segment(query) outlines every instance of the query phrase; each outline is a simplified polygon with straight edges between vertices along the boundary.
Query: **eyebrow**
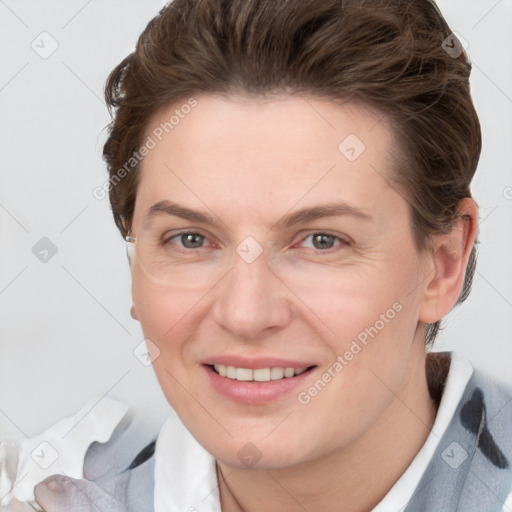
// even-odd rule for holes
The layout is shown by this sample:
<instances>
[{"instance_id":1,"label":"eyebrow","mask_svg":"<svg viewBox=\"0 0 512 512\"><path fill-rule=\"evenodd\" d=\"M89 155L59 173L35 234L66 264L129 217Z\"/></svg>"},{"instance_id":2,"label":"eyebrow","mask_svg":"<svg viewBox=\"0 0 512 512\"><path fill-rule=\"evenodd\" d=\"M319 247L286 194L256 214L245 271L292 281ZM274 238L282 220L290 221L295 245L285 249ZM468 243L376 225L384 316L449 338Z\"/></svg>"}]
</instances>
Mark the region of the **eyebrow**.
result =
<instances>
[{"instance_id":1,"label":"eyebrow","mask_svg":"<svg viewBox=\"0 0 512 512\"><path fill-rule=\"evenodd\" d=\"M303 208L297 211L290 213L284 215L272 228L288 228L295 225L329 217L337 217L346 215L358 218L363 220L372 221L373 217L360 208L344 203L330 203L327 204ZM146 222L148 222L154 217L163 214L175 216L190 221L208 225L219 225L218 221L208 214L194 210L174 202L167 200L163 200L151 206L146 215Z\"/></svg>"},{"instance_id":2,"label":"eyebrow","mask_svg":"<svg viewBox=\"0 0 512 512\"><path fill-rule=\"evenodd\" d=\"M365 220L373 220L373 217L364 211L364 209L353 206L346 203L329 203L329 204L307 207L284 216L274 225L274 228L279 227L290 227L297 224L309 222L328 217L337 217L345 215L351 216Z\"/></svg>"},{"instance_id":3,"label":"eyebrow","mask_svg":"<svg viewBox=\"0 0 512 512\"><path fill-rule=\"evenodd\" d=\"M146 223L156 216L163 214L176 216L187 220L204 224L210 224L214 225L218 223L211 216L167 200L163 200L151 206L146 215Z\"/></svg>"}]
</instances>

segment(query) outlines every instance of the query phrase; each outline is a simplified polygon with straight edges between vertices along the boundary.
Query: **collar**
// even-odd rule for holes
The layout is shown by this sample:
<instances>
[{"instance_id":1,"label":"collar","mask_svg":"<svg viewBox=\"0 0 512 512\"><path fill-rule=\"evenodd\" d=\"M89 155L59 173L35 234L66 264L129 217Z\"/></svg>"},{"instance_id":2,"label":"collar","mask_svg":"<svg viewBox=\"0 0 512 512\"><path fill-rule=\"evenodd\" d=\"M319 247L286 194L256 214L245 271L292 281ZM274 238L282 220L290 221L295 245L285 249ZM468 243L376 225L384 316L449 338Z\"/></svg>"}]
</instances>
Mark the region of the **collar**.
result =
<instances>
[{"instance_id":1,"label":"collar","mask_svg":"<svg viewBox=\"0 0 512 512\"><path fill-rule=\"evenodd\" d=\"M195 440L182 423L177 415L173 414L164 424L158 436L155 451L155 477L154 506L155 512L191 512L195 511L208 512L221 512L217 480L215 459Z\"/></svg>"}]
</instances>

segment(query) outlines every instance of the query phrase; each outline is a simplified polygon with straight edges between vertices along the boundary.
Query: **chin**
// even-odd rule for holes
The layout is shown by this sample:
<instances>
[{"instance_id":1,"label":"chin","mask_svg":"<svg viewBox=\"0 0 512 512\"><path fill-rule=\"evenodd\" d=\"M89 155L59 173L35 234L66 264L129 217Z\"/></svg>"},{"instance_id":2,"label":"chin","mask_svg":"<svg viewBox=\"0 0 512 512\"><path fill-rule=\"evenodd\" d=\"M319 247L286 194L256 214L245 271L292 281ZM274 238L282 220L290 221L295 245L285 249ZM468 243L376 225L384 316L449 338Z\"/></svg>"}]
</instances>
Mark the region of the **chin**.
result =
<instances>
[{"instance_id":1,"label":"chin","mask_svg":"<svg viewBox=\"0 0 512 512\"><path fill-rule=\"evenodd\" d=\"M228 446L206 448L218 461L232 468L243 469L276 470L295 466L307 460L303 444L295 445L285 444L284 440L276 439L277 442L249 441L235 441Z\"/></svg>"}]
</instances>

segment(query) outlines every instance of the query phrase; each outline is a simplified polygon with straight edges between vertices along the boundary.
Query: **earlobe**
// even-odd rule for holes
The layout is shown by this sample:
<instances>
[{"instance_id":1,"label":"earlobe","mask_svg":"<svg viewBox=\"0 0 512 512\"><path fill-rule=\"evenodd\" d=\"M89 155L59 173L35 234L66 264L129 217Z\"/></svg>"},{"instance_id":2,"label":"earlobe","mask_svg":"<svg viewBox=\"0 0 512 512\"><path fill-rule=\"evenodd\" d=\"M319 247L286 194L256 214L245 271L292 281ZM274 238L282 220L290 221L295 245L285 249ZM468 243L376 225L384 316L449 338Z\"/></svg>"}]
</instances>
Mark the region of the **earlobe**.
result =
<instances>
[{"instance_id":1,"label":"earlobe","mask_svg":"<svg viewBox=\"0 0 512 512\"><path fill-rule=\"evenodd\" d=\"M433 235L428 264L430 268L426 268L426 274L419 320L425 323L435 323L448 313L456 303L462 289L468 262L476 237L477 229L477 217L478 213L476 204L471 198L465 198L459 202L457 216L449 233Z\"/></svg>"},{"instance_id":2,"label":"earlobe","mask_svg":"<svg viewBox=\"0 0 512 512\"><path fill-rule=\"evenodd\" d=\"M132 318L138 321L139 321L138 315L134 305L132 305L130 309L130 314Z\"/></svg>"}]
</instances>

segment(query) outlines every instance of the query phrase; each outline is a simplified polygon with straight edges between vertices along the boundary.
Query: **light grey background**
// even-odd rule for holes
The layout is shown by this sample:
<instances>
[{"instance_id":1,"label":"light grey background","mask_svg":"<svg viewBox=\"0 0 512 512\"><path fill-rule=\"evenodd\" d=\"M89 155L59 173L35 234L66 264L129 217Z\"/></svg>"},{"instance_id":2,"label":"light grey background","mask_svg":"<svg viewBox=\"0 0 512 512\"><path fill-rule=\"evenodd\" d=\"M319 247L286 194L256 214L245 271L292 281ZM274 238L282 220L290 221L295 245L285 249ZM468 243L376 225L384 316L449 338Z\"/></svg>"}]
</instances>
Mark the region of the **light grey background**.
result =
<instances>
[{"instance_id":1,"label":"light grey background","mask_svg":"<svg viewBox=\"0 0 512 512\"><path fill-rule=\"evenodd\" d=\"M101 95L108 72L134 48L137 36L163 5L162 1L93 0L52 1L0 0L2 70L0 80L1 124L0 257L0 437L19 438L36 433L77 410L93 395L117 398L132 406L140 430L153 432L171 411L150 368L145 366L132 354L143 338L139 324L130 318L130 284L124 244L113 223L107 200L96 200L92 192L108 178L100 154L109 118ZM510 169L512 160L512 0L445 0L438 2L450 26L469 43L468 51L473 63L472 90L483 128L483 151L473 190L480 207L480 252L478 270L470 300L450 314L436 346L440 350L456 350L499 379L512 383L512 174ZM40 239L46 237L58 248L55 256ZM57 44L58 48L48 57L47 53Z\"/></svg>"}]
</instances>

